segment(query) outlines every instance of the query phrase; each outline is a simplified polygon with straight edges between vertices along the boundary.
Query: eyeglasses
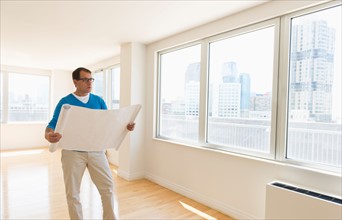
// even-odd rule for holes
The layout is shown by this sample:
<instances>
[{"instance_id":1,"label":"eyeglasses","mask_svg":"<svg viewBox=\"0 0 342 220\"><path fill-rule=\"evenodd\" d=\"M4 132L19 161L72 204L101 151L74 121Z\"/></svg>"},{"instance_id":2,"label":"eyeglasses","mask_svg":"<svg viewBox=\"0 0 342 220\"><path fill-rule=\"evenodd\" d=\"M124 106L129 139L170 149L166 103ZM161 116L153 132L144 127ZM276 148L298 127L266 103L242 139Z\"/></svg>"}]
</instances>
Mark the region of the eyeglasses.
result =
<instances>
[{"instance_id":1,"label":"eyeglasses","mask_svg":"<svg viewBox=\"0 0 342 220\"><path fill-rule=\"evenodd\" d=\"M81 78L77 79L80 80L84 82L94 82L95 79L93 78Z\"/></svg>"}]
</instances>

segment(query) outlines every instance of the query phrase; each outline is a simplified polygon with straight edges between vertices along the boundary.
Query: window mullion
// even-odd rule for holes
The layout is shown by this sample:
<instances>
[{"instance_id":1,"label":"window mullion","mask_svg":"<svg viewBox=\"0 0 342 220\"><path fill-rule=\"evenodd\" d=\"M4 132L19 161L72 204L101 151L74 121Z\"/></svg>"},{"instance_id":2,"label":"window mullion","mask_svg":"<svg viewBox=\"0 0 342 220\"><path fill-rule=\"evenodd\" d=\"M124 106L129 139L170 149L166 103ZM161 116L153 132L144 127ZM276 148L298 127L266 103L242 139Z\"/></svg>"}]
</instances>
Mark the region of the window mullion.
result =
<instances>
[{"instance_id":1,"label":"window mullion","mask_svg":"<svg viewBox=\"0 0 342 220\"><path fill-rule=\"evenodd\" d=\"M277 146L279 146L277 142L277 137L278 133L277 124L278 123L277 119L279 115L278 110L283 108L278 108L278 104L279 100L283 100L278 97L279 91L279 84L283 82L280 79L279 59L280 55L279 54L281 50L280 41L280 19L276 19L275 21L274 28L275 26L274 33L274 53L273 74L273 83L272 89L273 93L272 100L272 112L271 121L270 150L269 154L270 158L275 159L276 159L276 154Z\"/></svg>"},{"instance_id":2,"label":"window mullion","mask_svg":"<svg viewBox=\"0 0 342 220\"><path fill-rule=\"evenodd\" d=\"M206 40L201 42L201 57L200 78L200 95L199 122L199 141L200 145L205 145L206 141L207 131L207 109L208 111L207 105L208 97L207 99L208 91L208 68L209 52L208 54L209 46L209 42L210 41Z\"/></svg>"},{"instance_id":3,"label":"window mullion","mask_svg":"<svg viewBox=\"0 0 342 220\"><path fill-rule=\"evenodd\" d=\"M280 38L279 47L280 51L279 58L279 74L278 87L277 118L277 122L276 145L276 160L283 161L286 159L286 138L287 134L286 129L287 125L288 97L288 82L289 60L289 52L290 38L289 19L286 17L282 17L281 20Z\"/></svg>"}]
</instances>

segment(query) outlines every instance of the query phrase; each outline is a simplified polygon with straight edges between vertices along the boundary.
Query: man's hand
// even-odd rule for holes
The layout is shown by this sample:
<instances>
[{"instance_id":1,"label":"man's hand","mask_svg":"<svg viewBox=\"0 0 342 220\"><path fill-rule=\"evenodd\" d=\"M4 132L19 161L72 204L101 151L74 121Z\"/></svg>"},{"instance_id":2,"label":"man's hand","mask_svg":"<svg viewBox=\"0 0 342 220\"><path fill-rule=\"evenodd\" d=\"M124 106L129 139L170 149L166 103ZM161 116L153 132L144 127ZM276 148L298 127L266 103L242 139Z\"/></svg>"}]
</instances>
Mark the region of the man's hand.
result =
<instances>
[{"instance_id":1,"label":"man's hand","mask_svg":"<svg viewBox=\"0 0 342 220\"><path fill-rule=\"evenodd\" d=\"M133 131L135 127L135 123L131 123L127 125L127 128L129 131Z\"/></svg>"},{"instance_id":2,"label":"man's hand","mask_svg":"<svg viewBox=\"0 0 342 220\"><path fill-rule=\"evenodd\" d=\"M55 133L53 129L49 128L46 128L45 133L45 139L49 141L51 143L57 143L62 137L62 135L58 133Z\"/></svg>"}]
</instances>

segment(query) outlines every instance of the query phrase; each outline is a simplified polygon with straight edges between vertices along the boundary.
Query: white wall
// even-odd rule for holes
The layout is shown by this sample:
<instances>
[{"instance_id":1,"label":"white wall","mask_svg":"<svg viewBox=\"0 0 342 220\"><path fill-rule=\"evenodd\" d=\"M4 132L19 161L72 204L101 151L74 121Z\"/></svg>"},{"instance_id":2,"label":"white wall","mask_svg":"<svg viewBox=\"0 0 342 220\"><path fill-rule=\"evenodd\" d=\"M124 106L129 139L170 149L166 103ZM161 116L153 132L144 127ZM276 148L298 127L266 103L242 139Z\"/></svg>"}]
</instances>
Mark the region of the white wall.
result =
<instances>
[{"instance_id":1,"label":"white wall","mask_svg":"<svg viewBox=\"0 0 342 220\"><path fill-rule=\"evenodd\" d=\"M149 179L180 193L206 204L238 219L265 219L265 194L266 184L275 180L279 180L327 194L341 196L341 177L329 174L290 165L283 163L259 159L177 144L170 142L155 139L156 89L156 52L173 46L199 39L249 24L268 19L316 4L318 1L273 1L249 10L188 31L148 45L147 50L146 104L145 151L145 176Z\"/></svg>"},{"instance_id":2,"label":"white wall","mask_svg":"<svg viewBox=\"0 0 342 220\"><path fill-rule=\"evenodd\" d=\"M120 63L120 56L115 56L110 58L109 58L93 64L88 67L85 68L87 68L93 72L97 70L106 68L111 66L116 65Z\"/></svg>"},{"instance_id":3,"label":"white wall","mask_svg":"<svg viewBox=\"0 0 342 220\"><path fill-rule=\"evenodd\" d=\"M129 133L121 144L119 151L118 175L128 180L139 179L144 177L144 128L145 126L143 118L144 114L144 106L145 98L144 94L145 88L145 78L146 62L145 58L146 50L146 46L140 43L133 42L129 43L121 44L121 54L120 58L121 62L120 67L120 107L122 107L136 104L140 104L142 108L137 116L135 120L136 125L134 131Z\"/></svg>"},{"instance_id":4,"label":"white wall","mask_svg":"<svg viewBox=\"0 0 342 220\"><path fill-rule=\"evenodd\" d=\"M49 144L44 138L44 134L46 126L49 121L41 123L1 123L1 150L20 149L42 147L48 146ZM50 115L52 118L53 111L59 99L74 90L72 82L71 72L65 71L57 71L39 70L28 68L24 68L5 66L4 68L2 65L2 71L9 71L27 73L39 73L51 75L51 80L52 84L51 87L52 99L50 104L51 106L51 111Z\"/></svg>"},{"instance_id":5,"label":"white wall","mask_svg":"<svg viewBox=\"0 0 342 220\"><path fill-rule=\"evenodd\" d=\"M39 123L41 124L22 123L16 124L18 123L9 123L5 124L1 124L1 150L20 149L30 148L43 147L47 146L47 143L44 138L44 132L46 124Z\"/></svg>"}]
</instances>

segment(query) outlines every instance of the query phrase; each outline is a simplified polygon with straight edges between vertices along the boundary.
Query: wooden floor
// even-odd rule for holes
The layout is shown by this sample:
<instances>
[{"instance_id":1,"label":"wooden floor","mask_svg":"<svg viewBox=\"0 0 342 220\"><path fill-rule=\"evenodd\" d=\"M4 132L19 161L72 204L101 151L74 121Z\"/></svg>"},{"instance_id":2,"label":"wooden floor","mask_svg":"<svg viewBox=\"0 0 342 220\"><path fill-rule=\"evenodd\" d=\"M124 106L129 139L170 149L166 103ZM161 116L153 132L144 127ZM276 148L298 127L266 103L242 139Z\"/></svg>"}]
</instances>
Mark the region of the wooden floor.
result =
<instances>
[{"instance_id":1,"label":"wooden floor","mask_svg":"<svg viewBox=\"0 0 342 220\"><path fill-rule=\"evenodd\" d=\"M49 153L47 149L34 149L22 151L1 151L1 214L0 219L68 219L68 215L60 160L60 151L53 153ZM112 166L115 185L115 198L116 212L120 219L166 219L232 219L232 218L192 200L145 179L133 181L127 181L121 178L116 175L116 168ZM88 173L86 172L83 179L81 190L81 200L83 205L84 219L102 219L102 210L100 197L97 190L92 183Z\"/></svg>"}]
</instances>

